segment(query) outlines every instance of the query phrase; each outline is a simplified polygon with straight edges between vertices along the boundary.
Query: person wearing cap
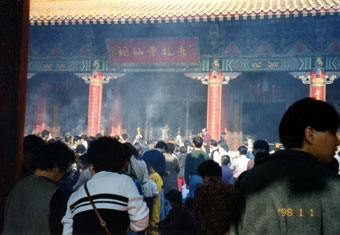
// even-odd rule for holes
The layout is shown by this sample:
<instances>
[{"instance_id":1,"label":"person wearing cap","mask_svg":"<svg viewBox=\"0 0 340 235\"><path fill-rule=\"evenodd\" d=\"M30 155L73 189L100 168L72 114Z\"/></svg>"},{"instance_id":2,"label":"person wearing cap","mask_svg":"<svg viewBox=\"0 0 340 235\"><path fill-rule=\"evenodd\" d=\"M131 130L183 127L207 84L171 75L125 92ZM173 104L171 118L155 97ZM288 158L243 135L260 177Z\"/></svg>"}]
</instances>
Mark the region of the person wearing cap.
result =
<instances>
[{"instance_id":1,"label":"person wearing cap","mask_svg":"<svg viewBox=\"0 0 340 235\"><path fill-rule=\"evenodd\" d=\"M165 194L166 199L170 202L172 208L164 220L156 224L150 224L149 227L153 230L158 230L162 235L165 234L188 235L198 234L197 227L194 219L190 212L182 203L182 194L177 190L172 189L169 192Z\"/></svg>"}]
</instances>

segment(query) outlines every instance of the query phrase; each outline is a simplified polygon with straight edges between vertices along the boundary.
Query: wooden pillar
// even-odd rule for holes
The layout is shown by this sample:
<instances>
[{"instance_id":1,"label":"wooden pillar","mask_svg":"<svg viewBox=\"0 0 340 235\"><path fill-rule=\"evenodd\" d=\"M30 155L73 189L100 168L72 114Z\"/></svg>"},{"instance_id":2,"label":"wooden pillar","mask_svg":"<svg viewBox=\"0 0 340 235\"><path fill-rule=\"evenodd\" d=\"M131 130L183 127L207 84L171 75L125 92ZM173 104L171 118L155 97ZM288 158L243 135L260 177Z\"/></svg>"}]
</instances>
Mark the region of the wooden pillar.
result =
<instances>
[{"instance_id":1,"label":"wooden pillar","mask_svg":"<svg viewBox=\"0 0 340 235\"><path fill-rule=\"evenodd\" d=\"M321 69L313 69L311 72L310 93L310 97L315 99L317 100L326 101L326 93L325 74L325 70Z\"/></svg>"},{"instance_id":2,"label":"wooden pillar","mask_svg":"<svg viewBox=\"0 0 340 235\"><path fill-rule=\"evenodd\" d=\"M102 95L103 77L103 73L99 71L96 71L92 72L91 77L89 89L89 96L88 117L88 136L94 136L98 133L100 133L101 122L102 102Z\"/></svg>"},{"instance_id":3,"label":"wooden pillar","mask_svg":"<svg viewBox=\"0 0 340 235\"><path fill-rule=\"evenodd\" d=\"M220 71L210 71L209 75L208 92L208 98L207 119L207 126L209 135L214 139L218 141L220 133L221 125L221 109L222 87L222 72Z\"/></svg>"},{"instance_id":4,"label":"wooden pillar","mask_svg":"<svg viewBox=\"0 0 340 235\"><path fill-rule=\"evenodd\" d=\"M9 191L15 182L19 180L21 176L21 171L25 115L26 91L27 81L28 35L29 1L6 1L6 3L1 5L1 12L0 17L1 25L1 29L4 33L0 39L0 78L1 82L0 87L0 104L1 108L0 137L0 226L0 231L2 231L3 225L3 212L5 201Z\"/></svg>"}]
</instances>

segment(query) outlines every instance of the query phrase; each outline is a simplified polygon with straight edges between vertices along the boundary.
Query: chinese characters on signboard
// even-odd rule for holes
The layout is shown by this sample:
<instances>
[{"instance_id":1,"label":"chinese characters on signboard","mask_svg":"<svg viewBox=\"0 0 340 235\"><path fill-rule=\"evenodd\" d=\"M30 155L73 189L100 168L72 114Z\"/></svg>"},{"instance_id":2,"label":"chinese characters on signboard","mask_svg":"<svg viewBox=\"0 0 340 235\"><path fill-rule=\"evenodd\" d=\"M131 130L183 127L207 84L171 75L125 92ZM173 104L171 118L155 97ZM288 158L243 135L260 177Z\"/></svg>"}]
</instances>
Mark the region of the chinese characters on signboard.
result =
<instances>
[{"instance_id":1,"label":"chinese characters on signboard","mask_svg":"<svg viewBox=\"0 0 340 235\"><path fill-rule=\"evenodd\" d=\"M110 51L110 59L111 63L198 63L199 60L198 55L198 49L197 39L132 39L130 40L107 40L107 45Z\"/></svg>"}]
</instances>

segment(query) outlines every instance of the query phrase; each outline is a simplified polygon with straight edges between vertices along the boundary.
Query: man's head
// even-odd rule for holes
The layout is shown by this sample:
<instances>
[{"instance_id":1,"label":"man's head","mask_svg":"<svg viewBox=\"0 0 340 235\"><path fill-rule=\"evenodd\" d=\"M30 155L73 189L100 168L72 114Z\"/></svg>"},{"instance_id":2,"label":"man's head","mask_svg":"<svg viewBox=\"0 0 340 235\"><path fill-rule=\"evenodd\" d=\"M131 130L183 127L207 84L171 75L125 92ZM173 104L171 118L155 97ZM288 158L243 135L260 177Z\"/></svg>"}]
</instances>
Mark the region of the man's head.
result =
<instances>
[{"instance_id":1,"label":"man's head","mask_svg":"<svg viewBox=\"0 0 340 235\"><path fill-rule=\"evenodd\" d=\"M85 140L89 137L85 134L81 134L80 136L82 140Z\"/></svg>"},{"instance_id":2,"label":"man's head","mask_svg":"<svg viewBox=\"0 0 340 235\"><path fill-rule=\"evenodd\" d=\"M127 142L130 141L128 139L128 135L125 133L123 133L122 136L123 140Z\"/></svg>"},{"instance_id":3,"label":"man's head","mask_svg":"<svg viewBox=\"0 0 340 235\"><path fill-rule=\"evenodd\" d=\"M218 144L216 140L215 139L211 139L210 142L210 147L215 148L219 145Z\"/></svg>"},{"instance_id":4,"label":"man's head","mask_svg":"<svg viewBox=\"0 0 340 235\"><path fill-rule=\"evenodd\" d=\"M167 153L171 154L174 153L176 147L175 144L171 143L168 143L167 146Z\"/></svg>"},{"instance_id":5,"label":"man's head","mask_svg":"<svg viewBox=\"0 0 340 235\"><path fill-rule=\"evenodd\" d=\"M131 152L129 152L128 147L123 145L115 139L107 137L100 137L90 143L87 154L89 162L93 165L95 172L105 171L114 172L120 172L128 158L131 157Z\"/></svg>"},{"instance_id":6,"label":"man's head","mask_svg":"<svg viewBox=\"0 0 340 235\"><path fill-rule=\"evenodd\" d=\"M339 115L334 108L334 107L327 103L309 98L305 98L298 101L288 108L283 117L280 123L279 132L280 141L286 149L298 149L312 154L322 162L330 162L335 154L337 147L340 143L339 139L336 135L338 129L340 125L340 120Z\"/></svg>"},{"instance_id":7,"label":"man's head","mask_svg":"<svg viewBox=\"0 0 340 235\"><path fill-rule=\"evenodd\" d=\"M35 167L32 161L33 157L38 154L38 153L40 150L44 145L44 143L43 139L35 135L29 135L24 137L23 146L23 164L25 168L33 172L34 172L34 167Z\"/></svg>"},{"instance_id":8,"label":"man's head","mask_svg":"<svg viewBox=\"0 0 340 235\"><path fill-rule=\"evenodd\" d=\"M72 150L65 144L57 140L56 142L44 144L39 151L38 154L34 155L32 160L35 166L36 171L42 171L49 172L51 177L48 177L54 182L58 182L64 175L70 163L74 162L75 156Z\"/></svg>"},{"instance_id":9,"label":"man's head","mask_svg":"<svg viewBox=\"0 0 340 235\"><path fill-rule=\"evenodd\" d=\"M261 160L269 156L269 145L267 141L263 140L257 140L254 142L253 153L255 157L255 164L256 164Z\"/></svg>"},{"instance_id":10,"label":"man's head","mask_svg":"<svg viewBox=\"0 0 340 235\"><path fill-rule=\"evenodd\" d=\"M204 136L208 134L207 128L203 128L202 131L202 133Z\"/></svg>"},{"instance_id":11,"label":"man's head","mask_svg":"<svg viewBox=\"0 0 340 235\"><path fill-rule=\"evenodd\" d=\"M77 145L79 145L81 142L81 137L79 136L75 136L73 140L74 140L74 144Z\"/></svg>"},{"instance_id":12,"label":"man's head","mask_svg":"<svg viewBox=\"0 0 340 235\"><path fill-rule=\"evenodd\" d=\"M187 148L185 146L181 146L179 152L180 150L180 154L186 154L187 152Z\"/></svg>"},{"instance_id":13,"label":"man's head","mask_svg":"<svg viewBox=\"0 0 340 235\"><path fill-rule=\"evenodd\" d=\"M178 206L182 205L182 194L177 190L173 190L175 189L171 190L165 194L165 198L170 202L172 206Z\"/></svg>"},{"instance_id":14,"label":"man's head","mask_svg":"<svg viewBox=\"0 0 340 235\"><path fill-rule=\"evenodd\" d=\"M253 152L254 150L254 154L256 157L256 154L261 152L262 153L266 153L264 154L269 155L269 145L267 141L263 140L256 140L254 143Z\"/></svg>"},{"instance_id":15,"label":"man's head","mask_svg":"<svg viewBox=\"0 0 340 235\"><path fill-rule=\"evenodd\" d=\"M207 182L211 176L217 176L221 177L222 175L221 167L220 167L218 163L217 163L213 160L206 160L199 165L198 170L198 174L202 177L204 182Z\"/></svg>"},{"instance_id":16,"label":"man's head","mask_svg":"<svg viewBox=\"0 0 340 235\"><path fill-rule=\"evenodd\" d=\"M42 138L43 140L47 140L49 137L50 132L46 130L43 130L41 133Z\"/></svg>"},{"instance_id":17,"label":"man's head","mask_svg":"<svg viewBox=\"0 0 340 235\"><path fill-rule=\"evenodd\" d=\"M230 157L227 155L223 155L221 158L221 163L222 165L226 165L227 166L230 162Z\"/></svg>"},{"instance_id":18,"label":"man's head","mask_svg":"<svg viewBox=\"0 0 340 235\"><path fill-rule=\"evenodd\" d=\"M86 152L86 149L84 145L83 144L79 144L76 148L75 153L78 154L82 154Z\"/></svg>"},{"instance_id":19,"label":"man's head","mask_svg":"<svg viewBox=\"0 0 340 235\"><path fill-rule=\"evenodd\" d=\"M245 146L240 146L238 149L240 155L246 155L248 151L248 148Z\"/></svg>"},{"instance_id":20,"label":"man's head","mask_svg":"<svg viewBox=\"0 0 340 235\"><path fill-rule=\"evenodd\" d=\"M160 140L162 141L158 141L155 147L156 148L161 149L159 150L163 153L167 152L167 145L164 141Z\"/></svg>"},{"instance_id":21,"label":"man's head","mask_svg":"<svg viewBox=\"0 0 340 235\"><path fill-rule=\"evenodd\" d=\"M195 147L197 148L201 148L201 147L203 143L203 139L199 136L197 136L193 138L193 142Z\"/></svg>"}]
</instances>

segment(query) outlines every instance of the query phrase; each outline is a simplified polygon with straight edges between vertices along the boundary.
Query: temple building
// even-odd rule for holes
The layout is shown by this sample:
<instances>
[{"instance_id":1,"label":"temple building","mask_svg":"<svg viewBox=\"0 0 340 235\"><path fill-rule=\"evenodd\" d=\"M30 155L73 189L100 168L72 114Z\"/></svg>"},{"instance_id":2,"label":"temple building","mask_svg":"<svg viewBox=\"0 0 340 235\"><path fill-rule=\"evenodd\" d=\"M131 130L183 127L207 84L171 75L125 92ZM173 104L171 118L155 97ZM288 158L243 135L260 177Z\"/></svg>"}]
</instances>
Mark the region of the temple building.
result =
<instances>
[{"instance_id":1,"label":"temple building","mask_svg":"<svg viewBox=\"0 0 340 235\"><path fill-rule=\"evenodd\" d=\"M30 6L29 31L28 84L26 115L26 133L48 129L57 136L69 131L75 134L85 132L93 136L99 133L116 135L125 132L132 136L137 135L137 127L147 139L158 139L162 128L167 125L170 129L169 136L175 136L178 132L186 138L206 127L213 138L219 139L221 130L226 132L228 143L235 149L248 137L265 138L272 142L278 141L277 132L278 123L285 109L294 101L307 96L329 101L339 108L339 81L340 56L339 0L305 1L279 1L269 0L263 1L249 0L245 1L193 0L156 1L152 0L136 1L110 0L100 1L87 0L77 1L50 1L32 0Z\"/></svg>"},{"instance_id":2,"label":"temple building","mask_svg":"<svg viewBox=\"0 0 340 235\"><path fill-rule=\"evenodd\" d=\"M249 138L264 138L271 142L278 142L277 129L280 118L287 107L298 99L308 96L329 102L340 111L340 27L340 0L184 0L35 0L17 0L2 4L0 19L0 51L0 104L0 149L0 218L8 190L20 177L24 134L48 129L55 135L87 133L92 136L102 132L106 135L127 133L132 137L140 132L146 139L171 138L180 135L187 139L199 133L206 126L213 138L220 139L220 132L225 131L230 148L235 149Z\"/></svg>"}]
</instances>

